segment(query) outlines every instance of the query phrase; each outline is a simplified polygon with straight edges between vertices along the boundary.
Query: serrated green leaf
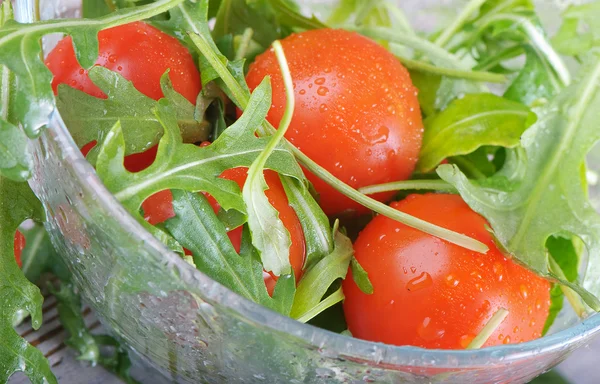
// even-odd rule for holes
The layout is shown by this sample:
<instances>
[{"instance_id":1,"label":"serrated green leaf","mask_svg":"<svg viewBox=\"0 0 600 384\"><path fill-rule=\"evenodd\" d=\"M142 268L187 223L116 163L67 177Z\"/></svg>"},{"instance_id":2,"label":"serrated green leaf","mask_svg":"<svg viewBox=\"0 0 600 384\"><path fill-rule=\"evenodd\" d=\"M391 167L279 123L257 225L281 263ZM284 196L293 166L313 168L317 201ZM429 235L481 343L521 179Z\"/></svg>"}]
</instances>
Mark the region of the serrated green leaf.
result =
<instances>
[{"instance_id":1,"label":"serrated green leaf","mask_svg":"<svg viewBox=\"0 0 600 384\"><path fill-rule=\"evenodd\" d=\"M57 106L77 145L81 147L93 141L103 142L106 135L113 127L119 120L126 144L126 154L139 153L157 144L164 131L153 111L158 102L144 95L135 88L131 82L126 80L119 74L100 66L95 66L89 72L90 79L107 95L106 99L97 98L63 84L58 87ZM196 142L208 139L210 132L209 124L201 120L197 121L195 117L195 107L185 97L174 91L167 73L161 78L161 86L166 99L170 100L177 117L177 122L185 142ZM94 155L90 154L93 160Z\"/></svg>"},{"instance_id":2,"label":"serrated green leaf","mask_svg":"<svg viewBox=\"0 0 600 384\"><path fill-rule=\"evenodd\" d=\"M304 268L307 269L333 251L334 247L332 232L329 220L307 188L296 184L298 182L288 177L281 177L281 181L286 193L289 203L292 207L297 215L302 227L304 235L306 247L306 260Z\"/></svg>"},{"instance_id":3,"label":"serrated green leaf","mask_svg":"<svg viewBox=\"0 0 600 384\"><path fill-rule=\"evenodd\" d=\"M15 99L17 115L15 119L21 122L28 136L32 138L39 136L42 128L46 123L50 114L54 109L54 98L51 86L52 75L41 59L41 36L52 33L64 33L73 36L75 52L83 67L89 68L96 59L98 54L98 45L97 34L100 30L148 18L164 12L182 2L184 0L160 0L154 3L134 8L119 10L96 20L74 19L57 19L31 24L23 24L10 20L0 28L0 64L5 65L16 75L17 93Z\"/></svg>"},{"instance_id":4,"label":"serrated green leaf","mask_svg":"<svg viewBox=\"0 0 600 384\"><path fill-rule=\"evenodd\" d=\"M418 169L423 172L430 171L443 160L449 157L471 153L482 146L491 145L507 147L511 148L519 145L521 134L535 121L535 114L522 104L491 94L479 94L475 95L467 95L463 98L454 101L442 112L425 119L424 123L425 127L423 142L419 158Z\"/></svg>"},{"instance_id":5,"label":"serrated green leaf","mask_svg":"<svg viewBox=\"0 0 600 384\"><path fill-rule=\"evenodd\" d=\"M34 384L43 383L57 383L43 354L18 335L13 328L13 322L18 313L25 312L30 314L33 329L38 329L42 322L42 306L43 298L38 288L27 280L15 261L14 252L14 235L19 225L25 220L30 218L43 219L44 215L41 205L27 184L14 182L0 176L0 307L2 311L0 315L0 382L6 382L13 373L20 371L24 372Z\"/></svg>"},{"instance_id":6,"label":"serrated green leaf","mask_svg":"<svg viewBox=\"0 0 600 384\"><path fill-rule=\"evenodd\" d=\"M546 60L543 60L533 47L526 45L525 47L526 63L504 94L505 99L516 101L528 106L549 100L563 88L553 71L549 66Z\"/></svg>"},{"instance_id":7,"label":"serrated green leaf","mask_svg":"<svg viewBox=\"0 0 600 384\"><path fill-rule=\"evenodd\" d=\"M287 315L291 304L289 279L282 277L278 280L273 298L269 296L264 281L262 264L249 239L249 234L246 228L243 238L240 254L237 254L227 235L226 228L216 215L204 195L177 190L173 190L173 208L176 216L166 221L166 227L175 238L187 249L191 251L197 268L233 291L251 300ZM292 278L291 289L295 289L294 279Z\"/></svg>"},{"instance_id":8,"label":"serrated green leaf","mask_svg":"<svg viewBox=\"0 0 600 384\"><path fill-rule=\"evenodd\" d=\"M576 5L570 6L563 14L563 23L558 31L552 40L553 45L561 54L573 56L583 55L595 47L600 46L600 27L597 21L600 16L600 2L594 1L586 4Z\"/></svg>"},{"instance_id":9,"label":"serrated green leaf","mask_svg":"<svg viewBox=\"0 0 600 384\"><path fill-rule=\"evenodd\" d=\"M597 89L600 78L600 61L597 55L591 54L578 82L563 90L552 102L541 107L538 112L538 121L526 131L521 140L524 156L508 156L503 170L493 177L482 182L470 181L455 167L444 164L438 168L438 174L445 180L454 185L471 208L484 216L490 224L499 243L521 263L540 275L554 280L576 291L591 308L600 311L600 259L600 217L590 204L583 187L580 175L581 166L587 154L600 137L597 123L600 118L600 94ZM565 279L560 279L550 271L546 249L546 242L549 237L557 234L580 237L590 254L584 281L572 283Z\"/></svg>"},{"instance_id":10,"label":"serrated green leaf","mask_svg":"<svg viewBox=\"0 0 600 384\"><path fill-rule=\"evenodd\" d=\"M0 119L0 173L4 176L12 180L19 181L28 179L31 175L32 159L30 154L27 150L28 139L24 132L16 126L8 122Z\"/></svg>"},{"instance_id":11,"label":"serrated green leaf","mask_svg":"<svg viewBox=\"0 0 600 384\"><path fill-rule=\"evenodd\" d=\"M335 247L332 253L326 256L307 271L304 274L297 287L293 305L290 316L296 319L299 319L319 305L328 289L336 280L345 278L354 252L350 239L337 230L334 235Z\"/></svg>"},{"instance_id":12,"label":"serrated green leaf","mask_svg":"<svg viewBox=\"0 0 600 384\"><path fill-rule=\"evenodd\" d=\"M118 126L108 134L100 150L96 167L99 176L110 191L132 212L137 212L145 199L157 192L167 189L181 189L195 192L200 191L207 192L216 199L225 210L235 209L241 212L246 211L239 188L235 182L217 177L225 170L237 167L249 167L257 156L261 153L269 139L256 137L254 133L265 117L270 104L270 89L268 83L264 83L253 92L249 107L235 124L231 125L211 146L203 147L183 143L172 109L167 100L161 100L156 109L156 116L165 130L165 134L159 144L156 160L151 166L141 172L131 173L124 169L123 162L125 152L122 134ZM291 152L279 145L267 161L267 168L301 179L302 173Z\"/></svg>"}]
</instances>

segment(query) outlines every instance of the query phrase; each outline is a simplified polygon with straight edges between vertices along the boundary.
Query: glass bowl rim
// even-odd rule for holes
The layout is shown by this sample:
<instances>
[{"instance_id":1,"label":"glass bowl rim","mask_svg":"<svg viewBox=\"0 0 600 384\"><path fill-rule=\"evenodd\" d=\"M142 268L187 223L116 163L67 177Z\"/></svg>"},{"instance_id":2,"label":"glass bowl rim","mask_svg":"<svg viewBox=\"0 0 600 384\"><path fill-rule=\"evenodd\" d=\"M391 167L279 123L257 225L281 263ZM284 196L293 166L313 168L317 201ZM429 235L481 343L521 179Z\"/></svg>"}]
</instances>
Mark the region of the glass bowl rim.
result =
<instances>
[{"instance_id":1,"label":"glass bowl rim","mask_svg":"<svg viewBox=\"0 0 600 384\"><path fill-rule=\"evenodd\" d=\"M48 139L55 141L62 156L61 163L70 170L75 177L76 184L96 201L105 212L112 215L122 228L131 234L152 251L151 255L160 255L167 264L177 270L183 283L200 291L205 297L238 314L248 321L276 332L290 335L323 351L333 351L336 357L347 358L367 364L413 367L462 368L471 369L488 367L495 364L509 364L518 360L567 349L572 345L583 343L600 333L600 313L595 314L566 329L529 342L492 347L475 350L450 350L426 349L410 346L398 346L363 340L325 330L284 316L239 295L193 267L155 238L136 221L106 188L97 176L93 168L85 159L76 145L56 108L49 117L48 129L42 134ZM33 13L30 7L34 2L30 0L17 0L16 3L26 3L19 18L25 22L33 20Z\"/></svg>"}]
</instances>

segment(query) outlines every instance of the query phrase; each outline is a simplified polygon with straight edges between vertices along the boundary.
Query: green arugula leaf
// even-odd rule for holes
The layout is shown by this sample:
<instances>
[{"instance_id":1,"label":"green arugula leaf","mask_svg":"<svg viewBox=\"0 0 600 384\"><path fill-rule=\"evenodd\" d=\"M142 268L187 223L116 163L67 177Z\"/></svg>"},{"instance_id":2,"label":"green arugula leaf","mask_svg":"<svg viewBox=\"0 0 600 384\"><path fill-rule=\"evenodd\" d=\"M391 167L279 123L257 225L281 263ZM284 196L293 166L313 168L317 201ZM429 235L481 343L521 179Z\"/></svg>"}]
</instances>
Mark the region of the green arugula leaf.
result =
<instances>
[{"instance_id":1,"label":"green arugula leaf","mask_svg":"<svg viewBox=\"0 0 600 384\"><path fill-rule=\"evenodd\" d=\"M511 148L519 145L521 135L535 120L535 114L522 104L491 94L478 94L476 95L467 95L463 98L454 101L442 112L425 119L424 123L425 127L423 142L419 158L418 169L423 172L427 172L433 169L443 160L449 157L471 153L481 146L488 145L493 145Z\"/></svg>"},{"instance_id":2,"label":"green arugula leaf","mask_svg":"<svg viewBox=\"0 0 600 384\"><path fill-rule=\"evenodd\" d=\"M26 219L33 218L40 220L44 218L43 209L27 183L16 183L0 176L0 307L2 311L0 317L0 382L6 382L13 373L20 371L24 372L34 384L40 383L57 383L43 354L18 335L13 328L13 322L19 313L25 312L30 314L33 328L38 329L42 322L42 306L43 298L38 288L27 280L15 261L14 250L14 235L19 225Z\"/></svg>"},{"instance_id":3,"label":"green arugula leaf","mask_svg":"<svg viewBox=\"0 0 600 384\"><path fill-rule=\"evenodd\" d=\"M279 33L279 27L274 19L274 15L269 16L268 14L255 11L246 0L223 0L217 14L213 31L213 37L216 41L227 35L236 35L243 34L247 28L251 28L253 32L252 38L262 46L264 50L270 46L273 41L281 37Z\"/></svg>"},{"instance_id":4,"label":"green arugula leaf","mask_svg":"<svg viewBox=\"0 0 600 384\"><path fill-rule=\"evenodd\" d=\"M129 369L131 365L128 354L112 336L102 335L93 335L86 326L82 313L81 297L76 293L74 285L70 282L60 281L57 289L50 284L50 291L56 298L58 303L57 307L60 321L64 329L68 332L69 336L65 343L77 351L79 355L77 359L87 361L92 365L99 364L116 374L127 383L137 383L129 374ZM107 356L101 353L101 348L107 346L112 347L113 352Z\"/></svg>"},{"instance_id":5,"label":"green arugula leaf","mask_svg":"<svg viewBox=\"0 0 600 384\"><path fill-rule=\"evenodd\" d=\"M289 258L289 251L291 244L291 239L289 233L279 217L279 213L271 204L265 193L268 186L264 177L264 167L272 152L284 139L284 135L290 125L295 106L293 83L287 62L280 41L273 42L273 48L280 67L284 83L286 98L286 106L278 130L271 138L264 149L255 159L248 170L248 176L242 190L242 195L248 211L248 226L252 234L252 242L260 254L265 270L277 276L291 273L291 266ZM271 80L265 78L263 82Z\"/></svg>"},{"instance_id":6,"label":"green arugula leaf","mask_svg":"<svg viewBox=\"0 0 600 384\"><path fill-rule=\"evenodd\" d=\"M563 23L558 31L552 40L553 46L561 53L565 55L576 56L583 55L595 47L600 46L600 27L597 22L600 12L600 2L595 1L585 4L571 6L562 14Z\"/></svg>"},{"instance_id":7,"label":"green arugula leaf","mask_svg":"<svg viewBox=\"0 0 600 384\"><path fill-rule=\"evenodd\" d=\"M96 18L101 17L107 15L112 12L116 9L115 5L112 0L83 0L81 5L82 17L85 18Z\"/></svg>"},{"instance_id":8,"label":"green arugula leaf","mask_svg":"<svg viewBox=\"0 0 600 384\"><path fill-rule=\"evenodd\" d=\"M281 293L271 298L268 293L264 281L262 264L258 255L250 243L247 228L244 233L242 247L238 256L227 235L225 227L215 214L211 206L204 195L177 190L173 190L173 208L176 216L166 221L166 227L169 231L184 247L192 252L194 262L199 270L235 292L247 298L272 309L288 315L295 288L294 279L281 277L277 283L275 293ZM281 295L282 288L286 291L292 290L290 299L290 292ZM277 303L278 299L289 302L287 303Z\"/></svg>"},{"instance_id":9,"label":"green arugula leaf","mask_svg":"<svg viewBox=\"0 0 600 384\"><path fill-rule=\"evenodd\" d=\"M334 237L335 247L332 253L326 256L311 268L305 272L297 287L293 305L290 316L303 321L308 321L319 313L343 299L343 294L336 292L332 295L336 300L330 300L327 306L320 306L320 304L328 299L323 297L333 283L339 279L345 278L354 253L351 240L335 228L335 232Z\"/></svg>"},{"instance_id":10,"label":"green arugula leaf","mask_svg":"<svg viewBox=\"0 0 600 384\"><path fill-rule=\"evenodd\" d=\"M84 321L81 315L82 309L80 297L74 291L74 287L68 283L60 283L58 289L51 285L49 285L50 291L56 298L58 303L57 308L61 323L65 329L69 333L69 337L65 343L76 350L79 354L78 359L91 362L93 365L98 362L100 354L100 350L93 337L86 328Z\"/></svg>"},{"instance_id":11,"label":"green arugula leaf","mask_svg":"<svg viewBox=\"0 0 600 384\"><path fill-rule=\"evenodd\" d=\"M438 174L456 187L469 206L488 220L499 243L520 262L540 275L557 281L577 292L588 305L596 311L600 311L600 269L600 218L589 202L584 188L580 170L586 155L600 137L596 124L600 116L600 95L597 91L600 80L600 61L597 55L591 53L578 82L562 91L553 101L541 107L538 112L538 121L526 131L521 140L523 156L517 156L511 151L507 157L504 168L496 175L482 181L469 181L455 166L443 165L438 168ZM590 256L583 281L573 283L558 276L559 272L550 268L546 247L547 238L556 234L579 237L584 243Z\"/></svg>"},{"instance_id":12,"label":"green arugula leaf","mask_svg":"<svg viewBox=\"0 0 600 384\"><path fill-rule=\"evenodd\" d=\"M334 245L331 228L329 220L307 188L300 185L296 185L297 181L288 177L280 177L283 186L290 205L294 210L297 215L303 230L306 246L306 261L303 269L307 269L333 251Z\"/></svg>"},{"instance_id":13,"label":"green arugula leaf","mask_svg":"<svg viewBox=\"0 0 600 384\"><path fill-rule=\"evenodd\" d=\"M373 286L368 276L367 272L360 264L356 258L352 257L351 263L350 265L353 279L356 284L361 291L366 294L373 294L374 290Z\"/></svg>"},{"instance_id":14,"label":"green arugula leaf","mask_svg":"<svg viewBox=\"0 0 600 384\"><path fill-rule=\"evenodd\" d=\"M93 141L102 142L118 120L120 122L126 144L126 155L141 152L157 144L164 131L160 123L153 112L158 102L142 94L128 81L119 74L100 66L95 66L89 72L90 79L107 95L106 99L96 98L63 84L59 85L59 90L57 98L57 106L76 144L81 147ZM174 109L184 142L192 143L207 140L210 133L210 124L203 120L203 116L197 116L195 107L185 97L174 91L167 72L161 77L161 84L165 98L169 100ZM87 157L93 161L97 153L97 149Z\"/></svg>"},{"instance_id":15,"label":"green arugula leaf","mask_svg":"<svg viewBox=\"0 0 600 384\"><path fill-rule=\"evenodd\" d=\"M241 212L246 212L239 188L235 182L217 177L225 170L241 166L249 167L257 156L261 153L269 139L256 137L254 133L265 117L270 104L270 89L268 81L261 84L253 93L249 107L240 118L209 146L205 147L182 143L181 137L172 108L167 100L163 99L157 105L155 114L166 132L159 143L156 160L151 166L141 172L133 173L126 171L123 165L125 146L121 130L118 124L108 135L100 150L96 167L99 176L110 191L132 212L138 212L142 202L151 195L166 189L181 189L194 192L201 191L207 192L216 199L225 210L235 209ZM266 168L300 179L304 178L302 172L291 153L279 145L267 161Z\"/></svg>"},{"instance_id":16,"label":"green arugula leaf","mask_svg":"<svg viewBox=\"0 0 600 384\"><path fill-rule=\"evenodd\" d=\"M184 0L158 0L157 2L135 8L119 10L96 20L78 19L57 19L31 24L21 24L9 19L0 29L0 49L3 53L0 57L0 64L7 66L17 76L15 104L16 119L22 123L28 136L32 138L39 136L41 129L46 123L50 114L54 109L54 98L51 86L52 75L41 59L41 37L50 33L65 33L72 36L77 59L85 69L93 65L98 55L98 44L97 35L100 30L148 18L166 11Z\"/></svg>"},{"instance_id":17,"label":"green arugula leaf","mask_svg":"<svg viewBox=\"0 0 600 384\"><path fill-rule=\"evenodd\" d=\"M549 100L562 89L562 85L556 77L555 73L549 66L546 60L543 60L533 47L525 44L526 63L504 94L505 98L511 100L530 106Z\"/></svg>"},{"instance_id":18,"label":"green arugula leaf","mask_svg":"<svg viewBox=\"0 0 600 384\"><path fill-rule=\"evenodd\" d=\"M580 254L573 243L576 239L571 239L560 236L552 236L546 241L546 246L550 255L557 263L567 279L571 282L576 281L578 274L578 270L580 262ZM560 285L554 284L551 291L551 303L548 316L542 334L546 334L549 329L562 309L564 300L564 295Z\"/></svg>"}]
</instances>

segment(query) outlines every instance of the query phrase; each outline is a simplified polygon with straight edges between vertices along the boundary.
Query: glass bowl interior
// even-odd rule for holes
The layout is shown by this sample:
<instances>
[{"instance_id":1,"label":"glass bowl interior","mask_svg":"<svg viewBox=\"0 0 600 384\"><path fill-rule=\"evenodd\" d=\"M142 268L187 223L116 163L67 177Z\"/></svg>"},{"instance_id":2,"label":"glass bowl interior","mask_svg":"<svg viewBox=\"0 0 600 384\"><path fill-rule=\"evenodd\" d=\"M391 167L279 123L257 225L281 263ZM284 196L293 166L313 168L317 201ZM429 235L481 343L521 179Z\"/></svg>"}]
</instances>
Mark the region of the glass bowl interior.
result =
<instances>
[{"instance_id":1,"label":"glass bowl interior","mask_svg":"<svg viewBox=\"0 0 600 384\"><path fill-rule=\"evenodd\" d=\"M169 251L138 224L104 187L73 141L59 114L55 110L40 141L33 143L35 170L31 184L46 209L48 219L47 228L54 244L73 274L82 293L105 324L137 354L176 382L346 382L363 381L408 382L526 382L560 362L573 350L589 342L600 330L600 314L578 321L566 311L549 336L531 342L472 351L425 350L413 347L401 347L369 342L333 333L294 321L247 300L212 280ZM412 1L403 2L423 27L433 28L441 18L448 17L457 1ZM43 18L78 16L78 1L42 0ZM29 21L33 18L34 1L16 0L16 13L19 20ZM542 11L551 21L561 4L542 1ZM427 10L444 9L435 15Z\"/></svg>"}]
</instances>

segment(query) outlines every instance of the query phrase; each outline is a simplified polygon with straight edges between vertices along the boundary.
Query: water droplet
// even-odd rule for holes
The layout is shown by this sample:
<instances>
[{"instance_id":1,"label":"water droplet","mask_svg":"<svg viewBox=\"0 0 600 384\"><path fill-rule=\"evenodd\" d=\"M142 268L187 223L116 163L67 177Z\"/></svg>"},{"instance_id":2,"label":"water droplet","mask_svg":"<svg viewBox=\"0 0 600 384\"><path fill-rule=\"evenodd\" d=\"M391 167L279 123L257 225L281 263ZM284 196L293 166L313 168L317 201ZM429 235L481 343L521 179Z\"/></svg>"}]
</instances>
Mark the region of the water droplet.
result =
<instances>
[{"instance_id":1,"label":"water droplet","mask_svg":"<svg viewBox=\"0 0 600 384\"><path fill-rule=\"evenodd\" d=\"M329 91L328 87L320 86L317 91L317 94L321 96L326 96Z\"/></svg>"},{"instance_id":2,"label":"water droplet","mask_svg":"<svg viewBox=\"0 0 600 384\"><path fill-rule=\"evenodd\" d=\"M326 81L327 80L323 77L320 77L318 78L313 82L318 85L323 85Z\"/></svg>"},{"instance_id":3,"label":"water droplet","mask_svg":"<svg viewBox=\"0 0 600 384\"><path fill-rule=\"evenodd\" d=\"M299 92L300 95L302 95L306 94L306 90L305 89L301 89Z\"/></svg>"},{"instance_id":4,"label":"water droplet","mask_svg":"<svg viewBox=\"0 0 600 384\"><path fill-rule=\"evenodd\" d=\"M460 281L457 279L451 274L446 277L446 284L451 287L457 287Z\"/></svg>"},{"instance_id":5,"label":"water droplet","mask_svg":"<svg viewBox=\"0 0 600 384\"><path fill-rule=\"evenodd\" d=\"M123 67L122 66L118 66L117 69L118 71L122 71L123 69Z\"/></svg>"},{"instance_id":6,"label":"water droplet","mask_svg":"<svg viewBox=\"0 0 600 384\"><path fill-rule=\"evenodd\" d=\"M520 332L520 328L517 326L515 326L515 328L513 330L514 333L518 333Z\"/></svg>"},{"instance_id":7,"label":"water droplet","mask_svg":"<svg viewBox=\"0 0 600 384\"><path fill-rule=\"evenodd\" d=\"M319 106L319 110L321 113L325 113L328 109L327 105L326 104L322 104Z\"/></svg>"},{"instance_id":8,"label":"water droplet","mask_svg":"<svg viewBox=\"0 0 600 384\"><path fill-rule=\"evenodd\" d=\"M436 326L429 317L425 317L423 321L419 326L417 330L418 335L425 340L431 341L442 338L445 334L445 330Z\"/></svg>"},{"instance_id":9,"label":"water droplet","mask_svg":"<svg viewBox=\"0 0 600 384\"><path fill-rule=\"evenodd\" d=\"M501 282L503 279L504 267L502 263L498 262L495 262L493 266L493 271L496 275L499 282Z\"/></svg>"},{"instance_id":10,"label":"water droplet","mask_svg":"<svg viewBox=\"0 0 600 384\"><path fill-rule=\"evenodd\" d=\"M460 346L464 349L466 349L473 340L476 337L473 335L467 334L469 335L464 335L460 337L459 342L460 342Z\"/></svg>"},{"instance_id":11,"label":"water droplet","mask_svg":"<svg viewBox=\"0 0 600 384\"><path fill-rule=\"evenodd\" d=\"M117 56L113 54L114 55L109 55L108 60L111 63L115 63L118 59L118 57Z\"/></svg>"},{"instance_id":12,"label":"water droplet","mask_svg":"<svg viewBox=\"0 0 600 384\"><path fill-rule=\"evenodd\" d=\"M416 273L417 269L417 268L413 266L414 267L410 267L410 269L412 273Z\"/></svg>"},{"instance_id":13,"label":"water droplet","mask_svg":"<svg viewBox=\"0 0 600 384\"><path fill-rule=\"evenodd\" d=\"M520 293L523 299L527 299L528 297L528 291L527 287L523 284L521 284L520 287Z\"/></svg>"},{"instance_id":14,"label":"water droplet","mask_svg":"<svg viewBox=\"0 0 600 384\"><path fill-rule=\"evenodd\" d=\"M510 344L511 342L511 338L510 336L506 336L503 341L503 344Z\"/></svg>"},{"instance_id":15,"label":"water droplet","mask_svg":"<svg viewBox=\"0 0 600 384\"><path fill-rule=\"evenodd\" d=\"M430 287L433 283L433 281L431 277L427 272L423 272L418 276L417 277L412 279L407 283L406 287L408 291L413 292L426 288Z\"/></svg>"}]
</instances>

